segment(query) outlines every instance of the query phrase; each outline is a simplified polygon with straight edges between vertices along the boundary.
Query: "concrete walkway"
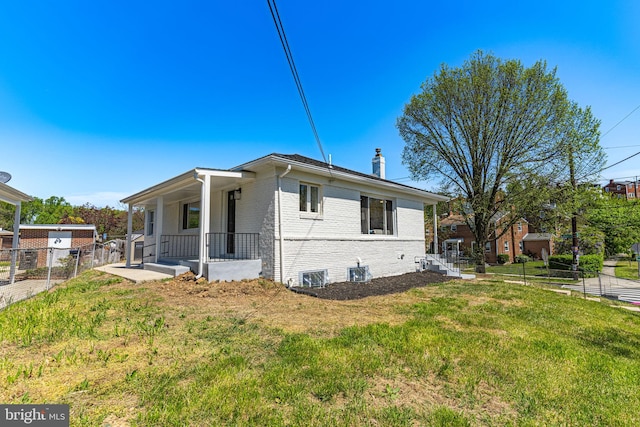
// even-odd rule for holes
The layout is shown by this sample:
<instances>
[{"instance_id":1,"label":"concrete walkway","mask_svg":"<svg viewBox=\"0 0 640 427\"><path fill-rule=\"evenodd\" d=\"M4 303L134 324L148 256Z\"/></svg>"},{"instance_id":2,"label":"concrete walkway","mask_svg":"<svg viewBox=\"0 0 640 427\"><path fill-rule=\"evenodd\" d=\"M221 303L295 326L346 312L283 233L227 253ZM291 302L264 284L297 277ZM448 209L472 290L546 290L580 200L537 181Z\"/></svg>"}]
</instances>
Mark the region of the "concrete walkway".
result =
<instances>
[{"instance_id":1,"label":"concrete walkway","mask_svg":"<svg viewBox=\"0 0 640 427\"><path fill-rule=\"evenodd\" d=\"M41 280L32 279L19 281L12 284L8 284L0 286L0 310L15 302L27 299L41 292L54 288L57 284L62 282L62 280L50 280L48 283L47 280Z\"/></svg>"},{"instance_id":2,"label":"concrete walkway","mask_svg":"<svg viewBox=\"0 0 640 427\"><path fill-rule=\"evenodd\" d=\"M585 278L584 283L580 283L573 285L564 285L563 288L570 289L577 292L584 292L594 295L601 295L640 305L640 280L632 280L615 277L615 268L618 261L612 260L605 260L603 269L599 277L591 278Z\"/></svg>"},{"instance_id":3,"label":"concrete walkway","mask_svg":"<svg viewBox=\"0 0 640 427\"><path fill-rule=\"evenodd\" d=\"M129 268L127 268L125 263L117 263L115 264L110 264L98 267L95 267L95 270L102 271L114 275L128 279L136 283L140 283L148 281L152 281L173 278L173 275L166 274L143 269L140 265L133 265Z\"/></svg>"}]
</instances>

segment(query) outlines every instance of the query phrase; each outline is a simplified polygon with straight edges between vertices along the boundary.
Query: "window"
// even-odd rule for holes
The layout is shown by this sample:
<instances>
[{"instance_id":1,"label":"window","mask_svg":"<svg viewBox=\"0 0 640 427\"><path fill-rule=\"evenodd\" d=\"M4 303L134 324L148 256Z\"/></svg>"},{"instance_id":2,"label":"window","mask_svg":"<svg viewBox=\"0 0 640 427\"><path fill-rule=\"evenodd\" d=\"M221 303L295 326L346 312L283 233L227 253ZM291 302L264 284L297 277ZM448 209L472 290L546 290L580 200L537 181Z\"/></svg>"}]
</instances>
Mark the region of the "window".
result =
<instances>
[{"instance_id":1,"label":"window","mask_svg":"<svg viewBox=\"0 0 640 427\"><path fill-rule=\"evenodd\" d=\"M352 267L348 268L348 280L351 282L369 282L372 276L369 274L369 270L368 266L362 266L360 267Z\"/></svg>"},{"instance_id":2,"label":"window","mask_svg":"<svg viewBox=\"0 0 640 427\"><path fill-rule=\"evenodd\" d=\"M522 226L522 222L518 222L517 225L517 230L518 232L522 232L523 228Z\"/></svg>"},{"instance_id":3,"label":"window","mask_svg":"<svg viewBox=\"0 0 640 427\"><path fill-rule=\"evenodd\" d=\"M504 251L505 253L509 252L509 241L505 241L504 244Z\"/></svg>"},{"instance_id":4,"label":"window","mask_svg":"<svg viewBox=\"0 0 640 427\"><path fill-rule=\"evenodd\" d=\"M186 230L187 229L195 229L199 227L200 211L200 202L193 202L191 203L185 203L183 206L183 216L182 220L183 224L182 228Z\"/></svg>"},{"instance_id":5,"label":"window","mask_svg":"<svg viewBox=\"0 0 640 427\"><path fill-rule=\"evenodd\" d=\"M301 183L299 190L299 208L300 212L320 213L320 191L319 187L314 185L306 184Z\"/></svg>"},{"instance_id":6,"label":"window","mask_svg":"<svg viewBox=\"0 0 640 427\"><path fill-rule=\"evenodd\" d=\"M605 187L605 192L609 192L609 187Z\"/></svg>"},{"instance_id":7,"label":"window","mask_svg":"<svg viewBox=\"0 0 640 427\"><path fill-rule=\"evenodd\" d=\"M394 234L393 225L393 205L391 200L386 200L365 196L361 196L361 230L362 234L377 234L392 235Z\"/></svg>"},{"instance_id":8,"label":"window","mask_svg":"<svg viewBox=\"0 0 640 427\"><path fill-rule=\"evenodd\" d=\"M300 285L304 287L324 287L328 281L328 277L327 270L318 270L316 271L309 271L300 273Z\"/></svg>"},{"instance_id":9,"label":"window","mask_svg":"<svg viewBox=\"0 0 640 427\"><path fill-rule=\"evenodd\" d=\"M485 252L491 252L491 244L490 242L486 242L485 245Z\"/></svg>"},{"instance_id":10,"label":"window","mask_svg":"<svg viewBox=\"0 0 640 427\"><path fill-rule=\"evenodd\" d=\"M619 185L617 185L616 188L617 191L620 191L621 190L621 186Z\"/></svg>"},{"instance_id":11,"label":"window","mask_svg":"<svg viewBox=\"0 0 640 427\"><path fill-rule=\"evenodd\" d=\"M457 226L456 224L452 224L450 228L450 229L452 232L456 232L457 230Z\"/></svg>"},{"instance_id":12,"label":"window","mask_svg":"<svg viewBox=\"0 0 640 427\"><path fill-rule=\"evenodd\" d=\"M520 241L519 244L519 248L520 252L523 252L523 241Z\"/></svg>"},{"instance_id":13,"label":"window","mask_svg":"<svg viewBox=\"0 0 640 427\"><path fill-rule=\"evenodd\" d=\"M155 211L150 210L152 211L148 211L147 216L147 235L153 235L154 233L155 213Z\"/></svg>"}]
</instances>

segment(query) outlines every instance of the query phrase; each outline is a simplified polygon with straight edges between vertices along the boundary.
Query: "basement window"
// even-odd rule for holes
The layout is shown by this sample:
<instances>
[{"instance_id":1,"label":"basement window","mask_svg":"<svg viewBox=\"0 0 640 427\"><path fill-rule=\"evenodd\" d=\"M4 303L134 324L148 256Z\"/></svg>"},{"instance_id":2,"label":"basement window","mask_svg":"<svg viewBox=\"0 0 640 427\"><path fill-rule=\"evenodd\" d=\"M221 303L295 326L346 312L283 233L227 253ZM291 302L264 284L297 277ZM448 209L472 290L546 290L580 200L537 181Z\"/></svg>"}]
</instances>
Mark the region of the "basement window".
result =
<instances>
[{"instance_id":1,"label":"basement window","mask_svg":"<svg viewBox=\"0 0 640 427\"><path fill-rule=\"evenodd\" d=\"M369 272L369 266L360 266L358 267L348 267L348 280L351 282L368 282L371 280L371 276Z\"/></svg>"},{"instance_id":2,"label":"basement window","mask_svg":"<svg viewBox=\"0 0 640 427\"><path fill-rule=\"evenodd\" d=\"M300 272L299 276L299 280L300 286L307 287L324 287L328 282L328 273L326 269L324 270L318 270L312 271Z\"/></svg>"}]
</instances>

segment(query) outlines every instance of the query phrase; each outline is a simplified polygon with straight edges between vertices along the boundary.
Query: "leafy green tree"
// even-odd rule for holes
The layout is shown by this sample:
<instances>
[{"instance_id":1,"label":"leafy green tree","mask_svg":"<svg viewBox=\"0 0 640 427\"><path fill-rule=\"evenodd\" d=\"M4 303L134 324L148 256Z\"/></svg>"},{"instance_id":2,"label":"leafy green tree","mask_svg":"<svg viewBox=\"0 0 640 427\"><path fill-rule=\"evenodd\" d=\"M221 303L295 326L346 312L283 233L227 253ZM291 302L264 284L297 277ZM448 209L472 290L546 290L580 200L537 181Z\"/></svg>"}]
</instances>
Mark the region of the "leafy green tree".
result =
<instances>
[{"instance_id":1,"label":"leafy green tree","mask_svg":"<svg viewBox=\"0 0 640 427\"><path fill-rule=\"evenodd\" d=\"M36 214L34 224L58 224L66 217L72 214L74 208L62 197L52 196L43 201L42 209Z\"/></svg>"},{"instance_id":2,"label":"leafy green tree","mask_svg":"<svg viewBox=\"0 0 640 427\"><path fill-rule=\"evenodd\" d=\"M591 207L585 210L582 216L587 226L593 228L602 232L605 252L605 256L612 256L621 253L630 254L633 243L640 243L640 203L637 201L629 201L612 196L608 194L604 194L596 199Z\"/></svg>"},{"instance_id":3,"label":"leafy green tree","mask_svg":"<svg viewBox=\"0 0 640 427\"><path fill-rule=\"evenodd\" d=\"M529 192L506 191L510 183L559 176L558 159L564 154L570 105L566 92L556 76L555 70L548 71L545 62L539 61L527 69L517 60L503 61L491 55L478 51L458 69L442 65L440 70L422 84L420 93L411 97L396 125L406 144L403 153L403 159L414 179L426 179L439 176L445 189L464 198L468 204L465 214L476 241L476 271L485 272L484 246L488 240L497 237L491 233L502 233L521 218L517 207L527 204ZM508 213L507 222L498 230L492 229L491 222L499 213Z\"/></svg>"},{"instance_id":4,"label":"leafy green tree","mask_svg":"<svg viewBox=\"0 0 640 427\"><path fill-rule=\"evenodd\" d=\"M20 224L32 224L40 211L42 210L43 204L43 200L36 197L35 196L31 202L23 202L21 206ZM15 205L0 201L0 227L6 230L13 230L15 210Z\"/></svg>"}]
</instances>

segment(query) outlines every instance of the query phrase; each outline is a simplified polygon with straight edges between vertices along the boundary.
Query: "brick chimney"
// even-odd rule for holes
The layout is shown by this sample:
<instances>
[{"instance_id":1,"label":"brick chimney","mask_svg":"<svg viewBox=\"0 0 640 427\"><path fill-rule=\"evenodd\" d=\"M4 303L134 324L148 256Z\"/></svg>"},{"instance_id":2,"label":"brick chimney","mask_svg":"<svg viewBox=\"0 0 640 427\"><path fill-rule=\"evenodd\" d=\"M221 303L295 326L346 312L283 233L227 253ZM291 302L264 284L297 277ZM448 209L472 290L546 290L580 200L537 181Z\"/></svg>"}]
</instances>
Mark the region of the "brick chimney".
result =
<instances>
[{"instance_id":1,"label":"brick chimney","mask_svg":"<svg viewBox=\"0 0 640 427\"><path fill-rule=\"evenodd\" d=\"M372 160L372 164L373 174L374 175L382 179L385 179L385 158L381 154L381 148L375 148L376 154Z\"/></svg>"}]
</instances>

